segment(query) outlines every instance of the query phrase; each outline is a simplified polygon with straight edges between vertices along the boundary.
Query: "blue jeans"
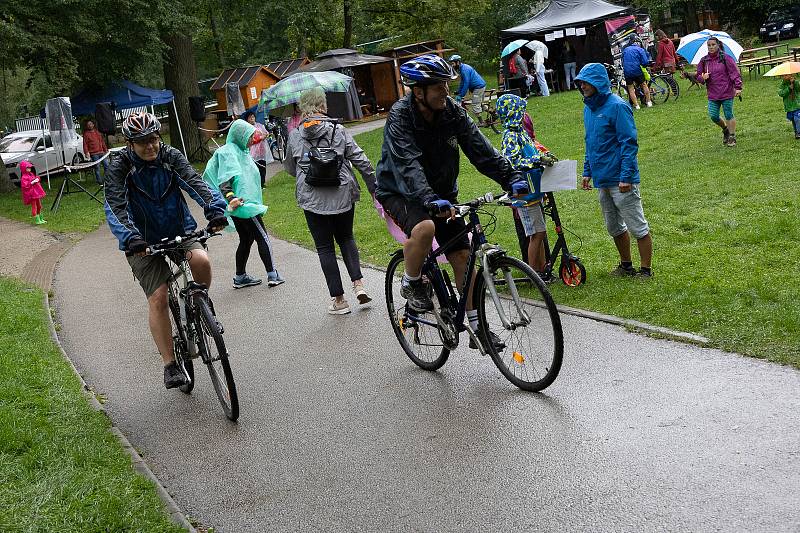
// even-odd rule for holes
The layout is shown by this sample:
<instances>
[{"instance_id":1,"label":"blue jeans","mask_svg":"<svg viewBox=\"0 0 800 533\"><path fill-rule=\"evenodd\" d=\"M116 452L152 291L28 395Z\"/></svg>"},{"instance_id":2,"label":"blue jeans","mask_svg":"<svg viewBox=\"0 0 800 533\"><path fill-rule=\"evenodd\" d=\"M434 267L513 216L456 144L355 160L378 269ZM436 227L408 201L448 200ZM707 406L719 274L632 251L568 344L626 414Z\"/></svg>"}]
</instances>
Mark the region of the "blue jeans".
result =
<instances>
[{"instance_id":1,"label":"blue jeans","mask_svg":"<svg viewBox=\"0 0 800 533\"><path fill-rule=\"evenodd\" d=\"M94 168L95 178L98 185L103 185L103 179L100 174L100 165L95 165ZM104 170L103 175L106 176L109 170L109 165L108 158L105 158L102 162L103 168ZM90 157L92 161L97 161L102 158L106 154L91 154Z\"/></svg>"},{"instance_id":2,"label":"blue jeans","mask_svg":"<svg viewBox=\"0 0 800 533\"><path fill-rule=\"evenodd\" d=\"M800 134L800 109L792 111L786 113L787 120L789 120L793 124L795 135Z\"/></svg>"},{"instance_id":3,"label":"blue jeans","mask_svg":"<svg viewBox=\"0 0 800 533\"><path fill-rule=\"evenodd\" d=\"M708 100L708 115L712 122L717 123L720 121L720 108L723 111L725 120L730 120L734 118L733 107L733 99L717 100Z\"/></svg>"}]
</instances>

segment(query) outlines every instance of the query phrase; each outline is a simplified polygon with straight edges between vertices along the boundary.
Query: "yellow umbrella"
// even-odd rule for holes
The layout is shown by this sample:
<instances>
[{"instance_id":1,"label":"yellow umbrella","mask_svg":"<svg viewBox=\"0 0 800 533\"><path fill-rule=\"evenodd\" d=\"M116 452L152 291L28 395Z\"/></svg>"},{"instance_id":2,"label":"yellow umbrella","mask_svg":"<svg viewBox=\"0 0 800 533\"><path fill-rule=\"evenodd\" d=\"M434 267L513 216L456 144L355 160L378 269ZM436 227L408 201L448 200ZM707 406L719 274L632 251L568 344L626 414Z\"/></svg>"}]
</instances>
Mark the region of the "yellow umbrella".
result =
<instances>
[{"instance_id":1,"label":"yellow umbrella","mask_svg":"<svg viewBox=\"0 0 800 533\"><path fill-rule=\"evenodd\" d=\"M763 75L765 76L778 77L776 76L790 75L800 73L800 62L789 62L785 62L773 68Z\"/></svg>"}]
</instances>

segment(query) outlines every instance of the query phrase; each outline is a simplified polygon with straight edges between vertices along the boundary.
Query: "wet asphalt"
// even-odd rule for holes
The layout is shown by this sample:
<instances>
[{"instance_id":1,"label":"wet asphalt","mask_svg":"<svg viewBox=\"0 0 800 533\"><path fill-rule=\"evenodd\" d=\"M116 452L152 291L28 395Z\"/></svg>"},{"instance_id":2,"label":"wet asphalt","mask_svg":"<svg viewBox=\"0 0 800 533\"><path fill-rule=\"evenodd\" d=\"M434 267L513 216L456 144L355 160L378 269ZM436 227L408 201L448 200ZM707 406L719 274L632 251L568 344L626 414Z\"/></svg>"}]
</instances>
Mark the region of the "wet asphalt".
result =
<instances>
[{"instance_id":1,"label":"wet asphalt","mask_svg":"<svg viewBox=\"0 0 800 533\"><path fill-rule=\"evenodd\" d=\"M231 289L235 234L208 241L216 278L211 293L223 324L240 397L241 417L237 425L224 418L205 370L198 365L196 390L189 396L163 388L161 364L147 327L146 301L113 237L104 226L78 243L62 260L55 274L55 300L62 344L90 386L105 397L107 411L188 515L219 532L301 531L800 531L800 371L737 355L633 334L619 327L564 315L565 361L558 380L542 394L522 393L505 380L489 359L460 347L441 370L430 374L415 367L395 342L384 305L382 272L365 268L364 275L375 305L344 316L326 315L327 292L315 253L274 239L276 262L287 282L278 288ZM264 276L253 251L249 272Z\"/></svg>"}]
</instances>

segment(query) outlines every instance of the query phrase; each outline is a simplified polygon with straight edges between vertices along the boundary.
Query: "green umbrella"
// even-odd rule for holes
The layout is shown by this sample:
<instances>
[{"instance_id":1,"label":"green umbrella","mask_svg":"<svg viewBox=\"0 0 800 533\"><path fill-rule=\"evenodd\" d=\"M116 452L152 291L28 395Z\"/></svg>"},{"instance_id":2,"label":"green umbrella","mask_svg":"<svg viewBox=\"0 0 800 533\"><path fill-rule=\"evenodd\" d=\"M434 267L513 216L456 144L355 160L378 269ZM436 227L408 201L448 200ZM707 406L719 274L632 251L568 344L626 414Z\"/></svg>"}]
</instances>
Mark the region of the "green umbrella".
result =
<instances>
[{"instance_id":1,"label":"green umbrella","mask_svg":"<svg viewBox=\"0 0 800 533\"><path fill-rule=\"evenodd\" d=\"M295 73L263 91L259 103L259 110L263 109L267 113L274 116L292 116L292 105L299 101L301 93L311 88L320 87L326 92L347 92L353 78L335 71L324 71L320 72L301 72Z\"/></svg>"}]
</instances>

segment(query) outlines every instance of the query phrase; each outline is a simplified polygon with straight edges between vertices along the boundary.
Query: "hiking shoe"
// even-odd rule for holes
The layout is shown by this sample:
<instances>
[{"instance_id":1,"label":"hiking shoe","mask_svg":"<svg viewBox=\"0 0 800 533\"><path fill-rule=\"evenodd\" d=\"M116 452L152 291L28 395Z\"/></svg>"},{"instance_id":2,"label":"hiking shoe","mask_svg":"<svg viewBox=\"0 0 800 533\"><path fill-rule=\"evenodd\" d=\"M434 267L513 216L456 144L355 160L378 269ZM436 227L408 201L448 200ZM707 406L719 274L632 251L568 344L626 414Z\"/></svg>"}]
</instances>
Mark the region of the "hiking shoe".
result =
<instances>
[{"instance_id":1,"label":"hiking shoe","mask_svg":"<svg viewBox=\"0 0 800 533\"><path fill-rule=\"evenodd\" d=\"M279 285L285 283L285 281L276 270L268 273L268 287L274 287Z\"/></svg>"},{"instance_id":2,"label":"hiking shoe","mask_svg":"<svg viewBox=\"0 0 800 533\"><path fill-rule=\"evenodd\" d=\"M610 275L618 277L633 276L637 273L633 266L627 266L629 267L624 266L620 263L615 269L610 272Z\"/></svg>"},{"instance_id":3,"label":"hiking shoe","mask_svg":"<svg viewBox=\"0 0 800 533\"><path fill-rule=\"evenodd\" d=\"M354 285L353 290L358 301L360 305L364 305L373 300L364 289L363 285Z\"/></svg>"},{"instance_id":4,"label":"hiking shoe","mask_svg":"<svg viewBox=\"0 0 800 533\"><path fill-rule=\"evenodd\" d=\"M407 300L407 305L414 311L423 313L433 310L433 303L427 289L425 283L421 280L410 280L403 276L401 283L401 296Z\"/></svg>"},{"instance_id":5,"label":"hiking shoe","mask_svg":"<svg viewBox=\"0 0 800 533\"><path fill-rule=\"evenodd\" d=\"M255 278L245 273L246 274L236 275L233 279L233 288L236 289L252 286L258 285L262 283L262 279Z\"/></svg>"},{"instance_id":6,"label":"hiking shoe","mask_svg":"<svg viewBox=\"0 0 800 533\"><path fill-rule=\"evenodd\" d=\"M727 127L724 127L723 130L723 145L727 145L729 139L730 133Z\"/></svg>"},{"instance_id":7,"label":"hiking shoe","mask_svg":"<svg viewBox=\"0 0 800 533\"><path fill-rule=\"evenodd\" d=\"M489 337L498 354L500 353L505 349L506 345L495 333L490 331L489 333ZM470 337L469 346L470 349L478 349L478 345L472 337ZM481 342L484 346L488 347L488 343L484 340L482 335L478 333Z\"/></svg>"},{"instance_id":8,"label":"hiking shoe","mask_svg":"<svg viewBox=\"0 0 800 533\"><path fill-rule=\"evenodd\" d=\"M546 272L539 272L537 271L536 273L545 284L551 284L558 280L552 273Z\"/></svg>"},{"instance_id":9,"label":"hiking shoe","mask_svg":"<svg viewBox=\"0 0 800 533\"><path fill-rule=\"evenodd\" d=\"M169 389L178 387L188 384L187 378L182 369L174 361L164 366L164 383L166 388Z\"/></svg>"},{"instance_id":10,"label":"hiking shoe","mask_svg":"<svg viewBox=\"0 0 800 533\"><path fill-rule=\"evenodd\" d=\"M348 302L345 300L338 302L333 297L331 303L328 307L328 314L335 315L341 315L350 313L351 309Z\"/></svg>"},{"instance_id":11,"label":"hiking shoe","mask_svg":"<svg viewBox=\"0 0 800 533\"><path fill-rule=\"evenodd\" d=\"M735 147L737 143L735 134L730 134L727 139L726 146L731 147Z\"/></svg>"},{"instance_id":12,"label":"hiking shoe","mask_svg":"<svg viewBox=\"0 0 800 533\"><path fill-rule=\"evenodd\" d=\"M648 271L642 270L640 268L640 270L636 272L635 277L639 279L651 279L653 276L652 270L646 270Z\"/></svg>"}]
</instances>

